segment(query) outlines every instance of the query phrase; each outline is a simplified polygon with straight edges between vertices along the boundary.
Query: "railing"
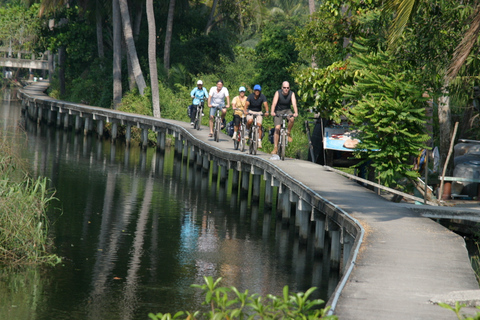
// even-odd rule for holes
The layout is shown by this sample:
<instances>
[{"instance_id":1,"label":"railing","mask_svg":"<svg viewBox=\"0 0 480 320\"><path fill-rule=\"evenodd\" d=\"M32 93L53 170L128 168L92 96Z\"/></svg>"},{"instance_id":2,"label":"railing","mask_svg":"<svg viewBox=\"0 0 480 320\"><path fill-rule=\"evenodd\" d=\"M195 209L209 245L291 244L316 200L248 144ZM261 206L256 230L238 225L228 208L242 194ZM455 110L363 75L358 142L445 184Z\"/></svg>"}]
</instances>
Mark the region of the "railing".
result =
<instances>
[{"instance_id":1,"label":"railing","mask_svg":"<svg viewBox=\"0 0 480 320\"><path fill-rule=\"evenodd\" d=\"M12 68L38 69L48 70L54 66L49 66L51 60L49 52L39 54L35 54L27 51L23 51L13 52L7 48L0 48L0 66Z\"/></svg>"}]
</instances>

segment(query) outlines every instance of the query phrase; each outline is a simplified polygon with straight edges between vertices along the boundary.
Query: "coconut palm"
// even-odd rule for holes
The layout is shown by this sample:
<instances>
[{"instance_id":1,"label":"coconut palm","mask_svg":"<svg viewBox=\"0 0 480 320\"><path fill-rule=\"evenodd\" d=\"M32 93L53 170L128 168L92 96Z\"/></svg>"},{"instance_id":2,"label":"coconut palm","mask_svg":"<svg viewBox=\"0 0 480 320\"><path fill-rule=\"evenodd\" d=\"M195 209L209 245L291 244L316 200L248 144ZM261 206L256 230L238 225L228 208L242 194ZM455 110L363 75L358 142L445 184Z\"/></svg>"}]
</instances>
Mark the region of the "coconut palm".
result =
<instances>
[{"instance_id":1,"label":"coconut palm","mask_svg":"<svg viewBox=\"0 0 480 320\"><path fill-rule=\"evenodd\" d=\"M153 5L153 0L146 0L146 6L147 16L149 37L148 46L148 54L150 75L151 85L152 101L153 113L154 117L160 118L160 101L159 97L158 76L156 57L156 32L154 12Z\"/></svg>"}]
</instances>

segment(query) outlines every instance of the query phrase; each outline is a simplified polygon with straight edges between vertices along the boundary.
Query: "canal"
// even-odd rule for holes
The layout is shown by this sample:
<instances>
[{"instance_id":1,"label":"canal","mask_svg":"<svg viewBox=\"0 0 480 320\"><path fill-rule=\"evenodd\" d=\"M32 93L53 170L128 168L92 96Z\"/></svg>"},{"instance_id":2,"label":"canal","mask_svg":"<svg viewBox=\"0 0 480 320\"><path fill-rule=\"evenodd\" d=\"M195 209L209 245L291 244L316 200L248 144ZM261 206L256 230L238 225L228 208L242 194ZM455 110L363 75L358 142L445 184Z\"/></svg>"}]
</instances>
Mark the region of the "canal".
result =
<instances>
[{"instance_id":1,"label":"canal","mask_svg":"<svg viewBox=\"0 0 480 320\"><path fill-rule=\"evenodd\" d=\"M234 286L242 291L248 289L250 293L281 295L284 286L288 285L292 291L304 291L313 286L318 287L314 297L327 301L338 283L339 272L331 269L327 251L318 256L311 240L301 245L296 235L294 226L286 227L276 217L275 209L265 205L261 197L253 200L251 190L247 193L234 186L222 183L214 175L176 155L172 147L158 153L153 147L143 151L134 145L126 149L122 141L111 142L106 139L99 139L93 134L88 136L27 121L21 115L21 102L14 99L15 95L12 91L0 92L2 99L0 107L0 125L2 132L13 137L16 149L27 162L32 176L47 176L57 199L49 212L51 220L50 232L55 244L55 251L64 261L55 267L30 267L19 270L0 270L0 319L148 319L148 312L170 312L200 310L203 297L190 284L203 284L203 276L222 277L222 286Z\"/></svg>"}]
</instances>

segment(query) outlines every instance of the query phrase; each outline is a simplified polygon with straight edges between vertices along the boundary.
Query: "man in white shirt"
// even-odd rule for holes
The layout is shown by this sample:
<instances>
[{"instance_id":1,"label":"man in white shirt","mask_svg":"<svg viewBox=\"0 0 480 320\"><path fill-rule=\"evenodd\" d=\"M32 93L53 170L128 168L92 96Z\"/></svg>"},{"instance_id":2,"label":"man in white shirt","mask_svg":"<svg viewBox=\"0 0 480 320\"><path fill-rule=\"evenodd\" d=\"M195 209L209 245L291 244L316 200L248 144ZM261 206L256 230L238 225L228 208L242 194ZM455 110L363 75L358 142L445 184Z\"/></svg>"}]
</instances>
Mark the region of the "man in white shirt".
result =
<instances>
[{"instance_id":1,"label":"man in white shirt","mask_svg":"<svg viewBox=\"0 0 480 320\"><path fill-rule=\"evenodd\" d=\"M209 122L210 128L210 132L209 136L212 137L213 135L213 129L214 119L217 109L221 109L222 124L225 118L226 112L226 108L230 108L230 102L229 93L227 88L223 86L223 80L218 80L216 86L211 88L209 92L208 101L208 106L210 109L210 118ZM228 101L225 105L225 98Z\"/></svg>"}]
</instances>

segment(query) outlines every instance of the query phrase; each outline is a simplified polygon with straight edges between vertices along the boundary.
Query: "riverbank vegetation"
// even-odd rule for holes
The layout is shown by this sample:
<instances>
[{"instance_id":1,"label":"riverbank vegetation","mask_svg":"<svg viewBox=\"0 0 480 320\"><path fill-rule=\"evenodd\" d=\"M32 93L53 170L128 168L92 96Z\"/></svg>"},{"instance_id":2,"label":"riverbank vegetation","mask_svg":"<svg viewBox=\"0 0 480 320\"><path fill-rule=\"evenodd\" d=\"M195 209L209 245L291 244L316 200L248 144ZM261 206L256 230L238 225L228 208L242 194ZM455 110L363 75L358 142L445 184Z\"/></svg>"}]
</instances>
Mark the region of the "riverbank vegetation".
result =
<instances>
[{"instance_id":1,"label":"riverbank vegetation","mask_svg":"<svg viewBox=\"0 0 480 320\"><path fill-rule=\"evenodd\" d=\"M51 253L51 239L48 232L49 221L46 212L47 207L53 196L47 188L47 180L43 178L31 179L23 168L21 161L16 155L7 137L0 136L0 213L0 264L10 266L32 264L55 264L60 262L60 258Z\"/></svg>"},{"instance_id":2,"label":"riverbank vegetation","mask_svg":"<svg viewBox=\"0 0 480 320\"><path fill-rule=\"evenodd\" d=\"M205 284L191 286L201 290L205 298L203 303L208 311L203 313L200 311L191 312L185 311L179 311L173 315L170 313L150 313L149 317L154 320L187 319L254 319L258 318L263 319L326 319L334 320L339 318L334 315L327 315L329 308L319 309L320 305L324 304L324 301L320 299L310 300L310 296L316 288L311 288L304 293L290 293L287 285L283 290L283 296L278 296L270 295L263 297L256 294L249 294L248 290L241 292L234 287L220 287L221 277L214 281L212 277L204 277Z\"/></svg>"}]
</instances>

